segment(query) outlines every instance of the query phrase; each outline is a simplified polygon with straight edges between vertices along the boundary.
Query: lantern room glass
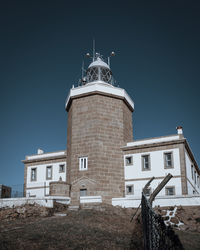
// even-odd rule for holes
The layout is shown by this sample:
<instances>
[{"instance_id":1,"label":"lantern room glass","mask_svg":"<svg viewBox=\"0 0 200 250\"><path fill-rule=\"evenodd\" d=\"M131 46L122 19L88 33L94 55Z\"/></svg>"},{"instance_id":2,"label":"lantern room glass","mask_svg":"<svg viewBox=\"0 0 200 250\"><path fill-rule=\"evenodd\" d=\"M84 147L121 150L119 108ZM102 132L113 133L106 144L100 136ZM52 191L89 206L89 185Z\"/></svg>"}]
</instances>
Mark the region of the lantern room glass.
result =
<instances>
[{"instance_id":1,"label":"lantern room glass","mask_svg":"<svg viewBox=\"0 0 200 250\"><path fill-rule=\"evenodd\" d=\"M111 83L112 79L112 75L111 71L107 68L98 66L94 66L96 67L92 67L87 70L87 82L91 82L99 80L99 81L103 81L107 83Z\"/></svg>"}]
</instances>

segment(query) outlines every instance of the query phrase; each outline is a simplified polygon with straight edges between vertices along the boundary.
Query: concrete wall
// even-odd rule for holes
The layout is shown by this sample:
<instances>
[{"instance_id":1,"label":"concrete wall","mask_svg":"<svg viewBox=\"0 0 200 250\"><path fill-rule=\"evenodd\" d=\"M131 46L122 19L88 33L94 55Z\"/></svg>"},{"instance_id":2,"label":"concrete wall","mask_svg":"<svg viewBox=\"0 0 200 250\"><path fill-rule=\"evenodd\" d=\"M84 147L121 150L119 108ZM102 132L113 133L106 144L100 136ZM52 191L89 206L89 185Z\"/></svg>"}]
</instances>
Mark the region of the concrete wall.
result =
<instances>
[{"instance_id":1,"label":"concrete wall","mask_svg":"<svg viewBox=\"0 0 200 250\"><path fill-rule=\"evenodd\" d=\"M33 204L35 203L41 206L49 207L53 207L54 200L55 201L62 203L67 204L71 203L70 202L70 198L66 197L65 198L61 197L48 197L46 198L16 198L0 199L0 208L9 207L13 207L22 206L26 204Z\"/></svg>"},{"instance_id":2,"label":"concrete wall","mask_svg":"<svg viewBox=\"0 0 200 250\"><path fill-rule=\"evenodd\" d=\"M159 206L163 207L168 206L200 206L200 195L190 196L191 195L186 195L184 196L157 196L154 202L153 203L153 207L155 206ZM130 207L135 207L135 208L139 206L141 202L141 197L134 197L136 198L131 197L128 197L124 198L113 198L112 200L112 204L113 206Z\"/></svg>"}]
</instances>

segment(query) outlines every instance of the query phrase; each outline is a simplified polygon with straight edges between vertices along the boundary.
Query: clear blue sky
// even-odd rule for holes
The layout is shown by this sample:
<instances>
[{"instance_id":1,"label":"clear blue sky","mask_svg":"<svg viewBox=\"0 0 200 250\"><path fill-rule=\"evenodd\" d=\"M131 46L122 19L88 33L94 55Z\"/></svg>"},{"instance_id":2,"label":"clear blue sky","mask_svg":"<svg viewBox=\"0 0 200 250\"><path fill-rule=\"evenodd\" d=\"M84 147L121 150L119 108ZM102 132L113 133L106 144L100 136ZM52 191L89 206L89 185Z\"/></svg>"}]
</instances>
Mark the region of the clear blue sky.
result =
<instances>
[{"instance_id":1,"label":"clear blue sky","mask_svg":"<svg viewBox=\"0 0 200 250\"><path fill-rule=\"evenodd\" d=\"M183 126L185 136L188 140L198 163L200 163L200 118L199 114L200 102L199 94L200 90L200 31L200 1L179 0L165 1L71 1L62 0L52 1L31 1L12 0L8 1L1 1L0 14L0 118L0 184L23 184L23 165L21 161L28 155L36 153L38 147L48 151L62 150L66 148L67 128L67 114L64 108L65 100L72 85L76 85L81 75L81 65L84 54L92 49L92 38L95 37L97 51L106 56L112 51L116 51L116 56L112 60L111 64L113 73L120 86L125 89L135 102L135 111L133 115L134 138L138 139L175 134L177 125Z\"/></svg>"}]
</instances>

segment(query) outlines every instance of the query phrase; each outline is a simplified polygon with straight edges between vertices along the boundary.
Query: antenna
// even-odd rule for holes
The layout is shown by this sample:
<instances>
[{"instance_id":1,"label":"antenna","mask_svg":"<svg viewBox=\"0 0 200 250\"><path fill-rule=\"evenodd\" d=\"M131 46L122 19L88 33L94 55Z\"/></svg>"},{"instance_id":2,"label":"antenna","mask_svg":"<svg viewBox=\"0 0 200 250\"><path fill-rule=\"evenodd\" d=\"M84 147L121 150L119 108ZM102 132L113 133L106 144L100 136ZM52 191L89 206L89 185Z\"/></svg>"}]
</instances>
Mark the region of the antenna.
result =
<instances>
[{"instance_id":1,"label":"antenna","mask_svg":"<svg viewBox=\"0 0 200 250\"><path fill-rule=\"evenodd\" d=\"M93 37L93 60L94 62L95 54L95 39Z\"/></svg>"},{"instance_id":2,"label":"antenna","mask_svg":"<svg viewBox=\"0 0 200 250\"><path fill-rule=\"evenodd\" d=\"M110 55L109 57L108 55L108 64L110 68L110 60L111 56L115 56L115 52L112 51Z\"/></svg>"},{"instance_id":3,"label":"antenna","mask_svg":"<svg viewBox=\"0 0 200 250\"><path fill-rule=\"evenodd\" d=\"M84 76L84 59L82 62L82 80Z\"/></svg>"}]
</instances>

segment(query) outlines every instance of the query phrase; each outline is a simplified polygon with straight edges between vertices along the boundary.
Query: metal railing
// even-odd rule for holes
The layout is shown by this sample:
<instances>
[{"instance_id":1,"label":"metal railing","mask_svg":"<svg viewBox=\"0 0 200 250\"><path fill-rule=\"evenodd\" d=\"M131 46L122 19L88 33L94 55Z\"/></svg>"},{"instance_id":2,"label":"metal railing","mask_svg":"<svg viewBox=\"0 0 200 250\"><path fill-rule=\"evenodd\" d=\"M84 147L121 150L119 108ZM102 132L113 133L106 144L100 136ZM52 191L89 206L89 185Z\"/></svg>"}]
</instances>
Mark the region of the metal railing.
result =
<instances>
[{"instance_id":1,"label":"metal railing","mask_svg":"<svg viewBox=\"0 0 200 250\"><path fill-rule=\"evenodd\" d=\"M144 244L144 249L147 250L180 250L184 249L178 237L173 230L171 226L166 226L161 216L161 215L155 213L155 211L153 210L149 201L145 196L143 192L142 194L142 199L141 203L142 207L142 222L143 226Z\"/></svg>"}]
</instances>

